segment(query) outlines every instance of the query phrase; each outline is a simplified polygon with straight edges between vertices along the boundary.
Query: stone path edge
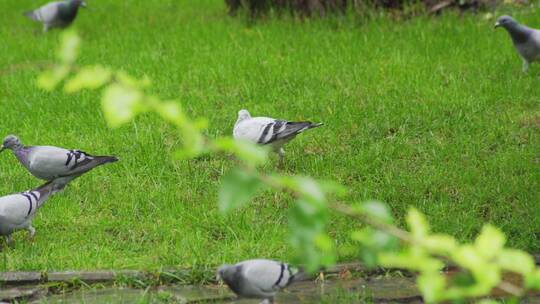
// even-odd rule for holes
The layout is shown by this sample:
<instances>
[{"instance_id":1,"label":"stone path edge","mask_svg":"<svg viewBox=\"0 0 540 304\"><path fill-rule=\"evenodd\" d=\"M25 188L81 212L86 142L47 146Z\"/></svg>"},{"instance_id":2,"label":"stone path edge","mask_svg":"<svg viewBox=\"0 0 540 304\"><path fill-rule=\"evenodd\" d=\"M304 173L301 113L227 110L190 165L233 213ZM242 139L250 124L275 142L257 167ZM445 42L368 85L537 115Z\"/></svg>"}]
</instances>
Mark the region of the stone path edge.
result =
<instances>
[{"instance_id":1,"label":"stone path edge","mask_svg":"<svg viewBox=\"0 0 540 304\"><path fill-rule=\"evenodd\" d=\"M88 284L112 282L120 278L144 279L158 276L169 277L173 280L182 278L176 278L176 274L187 269L169 269L155 272L148 271L128 270L106 270L84 271L62 271L40 272L23 271L5 272L0 272L0 289L4 286L19 286L40 284L50 282L63 282L68 283L79 280ZM358 263L342 263L329 268L324 271L325 274L337 274L347 270L351 272L382 272L380 271L369 269ZM534 256L537 265L540 265L540 254Z\"/></svg>"}]
</instances>

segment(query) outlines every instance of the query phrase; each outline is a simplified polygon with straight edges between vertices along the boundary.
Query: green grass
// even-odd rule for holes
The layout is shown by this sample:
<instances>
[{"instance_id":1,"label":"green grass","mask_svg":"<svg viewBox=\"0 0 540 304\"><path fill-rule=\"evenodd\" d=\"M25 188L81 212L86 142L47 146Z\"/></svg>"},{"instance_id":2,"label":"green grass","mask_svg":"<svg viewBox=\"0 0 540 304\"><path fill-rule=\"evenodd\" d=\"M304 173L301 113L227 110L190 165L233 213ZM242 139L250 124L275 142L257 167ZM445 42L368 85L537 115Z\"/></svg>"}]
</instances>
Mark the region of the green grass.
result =
<instances>
[{"instance_id":1,"label":"green grass","mask_svg":"<svg viewBox=\"0 0 540 304\"><path fill-rule=\"evenodd\" d=\"M289 144L285 172L339 181L351 190L345 201L352 203L374 198L388 203L401 223L410 205L426 213L435 231L450 233L462 240L471 240L485 223L497 224L507 235L509 245L535 252L540 251L540 105L540 69L535 65L527 75L521 73L521 64L505 32L491 28L494 20L483 20L480 16L447 14L438 18L420 18L397 22L385 17L358 22L351 18L307 21L269 20L248 26L244 19L228 17L222 1L133 1L93 0L88 11L82 11L75 24L83 40L80 64L101 63L139 76L148 75L153 81L153 91L163 98L178 98L192 117L205 117L210 121L208 136L230 135L239 109L247 108L255 115L322 121L326 126L306 133ZM80 149L97 154L116 154L122 161L99 168L82 177L44 206L33 221L38 233L32 242L23 232L15 234L15 246L0 254L0 270L86 269L210 265L256 257L290 260L292 253L287 243L287 210L292 201L287 195L264 192L248 207L224 218L217 211L217 190L220 176L234 165L225 155L186 161L173 161L173 153L182 144L174 129L152 115L140 117L134 123L116 130L108 129L100 109L100 92L87 91L69 96L60 91L44 92L36 87L37 69L11 69L0 76L0 137L14 132L28 145L47 144ZM53 60L60 32L41 33L41 27L22 17L21 12L35 6L37 1L21 0L4 2L0 11L0 67ZM8 152L0 155L0 193L7 194L33 188L42 182L29 175ZM348 235L359 223L334 215L329 230L340 246L348 246ZM519 17L540 28L540 15L532 11Z\"/></svg>"}]
</instances>

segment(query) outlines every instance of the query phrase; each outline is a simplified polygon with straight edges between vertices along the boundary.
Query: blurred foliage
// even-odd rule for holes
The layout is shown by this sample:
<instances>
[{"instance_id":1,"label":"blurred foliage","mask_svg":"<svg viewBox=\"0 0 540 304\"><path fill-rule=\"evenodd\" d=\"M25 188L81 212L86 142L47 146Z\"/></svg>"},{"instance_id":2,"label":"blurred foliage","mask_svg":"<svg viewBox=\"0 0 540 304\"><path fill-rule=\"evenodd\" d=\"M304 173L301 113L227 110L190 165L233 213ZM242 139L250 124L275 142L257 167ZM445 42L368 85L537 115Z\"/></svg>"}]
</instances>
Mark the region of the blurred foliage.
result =
<instances>
[{"instance_id":1,"label":"blurred foliage","mask_svg":"<svg viewBox=\"0 0 540 304\"><path fill-rule=\"evenodd\" d=\"M223 176L219 193L219 207L223 215L232 212L250 202L260 189L268 188L289 193L296 198L296 203L289 209L290 244L296 250L298 263L302 263L308 271L314 272L322 267L331 265L336 262L335 243L325 231L331 210L357 219L367 226L351 233L351 238L359 244L359 257L366 265L405 269L417 273L417 285L427 303L434 303L489 296L496 287L512 296L521 297L529 290L540 290L540 270L531 256L525 252L505 247L506 237L499 229L490 225L485 226L472 244L461 244L451 235L432 233L424 215L414 208L409 210L406 219L408 230L404 230L396 226L392 215L385 204L373 201L351 206L333 202L330 198L344 196L347 192L345 188L333 182L315 180L309 177L274 174L266 175L258 172L257 166L266 163L268 150L251 143L227 138L210 139L201 133L207 124L204 120L194 121L188 118L179 102L174 100L163 100L146 92L151 83L148 78L137 79L121 71L116 71L100 66L76 67L75 62L79 47L79 37L73 32L65 32L58 55L58 63L39 77L38 86L49 91L63 84L65 92L71 93L86 89L102 89L102 106L107 122L112 129L131 122L137 115L151 112L177 127L180 136L183 140L183 149L177 154L181 157L194 158L204 153L215 152L231 153L239 159L240 165ZM522 277L522 286L516 286L503 280L503 273L514 273ZM447 277L442 270L450 263L460 270L454 278ZM481 303L495 303L489 299Z\"/></svg>"}]
</instances>

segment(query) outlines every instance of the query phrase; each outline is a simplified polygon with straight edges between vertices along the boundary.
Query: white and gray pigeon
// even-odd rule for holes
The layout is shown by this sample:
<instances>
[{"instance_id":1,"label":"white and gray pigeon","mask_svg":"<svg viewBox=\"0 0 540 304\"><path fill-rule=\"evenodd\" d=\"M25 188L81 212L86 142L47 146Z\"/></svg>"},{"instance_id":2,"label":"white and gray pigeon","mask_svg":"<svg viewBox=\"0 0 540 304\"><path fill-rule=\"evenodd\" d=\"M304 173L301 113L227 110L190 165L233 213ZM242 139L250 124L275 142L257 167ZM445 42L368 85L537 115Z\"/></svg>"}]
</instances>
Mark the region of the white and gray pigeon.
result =
<instances>
[{"instance_id":1,"label":"white and gray pigeon","mask_svg":"<svg viewBox=\"0 0 540 304\"><path fill-rule=\"evenodd\" d=\"M86 7L86 2L83 0L68 0L64 1L57 1L48 3L32 11L25 12L24 15L35 21L41 22L43 25L43 31L45 32L53 28L64 28L68 26L73 22L77 15L79 7Z\"/></svg>"},{"instance_id":2,"label":"white and gray pigeon","mask_svg":"<svg viewBox=\"0 0 540 304\"><path fill-rule=\"evenodd\" d=\"M278 153L281 159L283 159L285 153L283 149L283 146L299 134L309 129L315 128L324 124L320 123L313 123L309 121L299 122L294 122L266 117L251 117L250 113L247 110L243 109L238 112L238 117L233 130L233 137L236 139L241 139L251 141L251 142L263 145L271 145L274 151Z\"/></svg>"},{"instance_id":3,"label":"white and gray pigeon","mask_svg":"<svg viewBox=\"0 0 540 304\"><path fill-rule=\"evenodd\" d=\"M62 148L50 146L24 146L16 136L12 135L8 135L4 140L2 146L0 146L0 152L6 149L10 149L22 165L27 168L30 173L38 178L49 181L61 178L65 184L85 173L101 165L118 161L117 157L111 156L94 156L79 150L70 150Z\"/></svg>"},{"instance_id":4,"label":"white and gray pigeon","mask_svg":"<svg viewBox=\"0 0 540 304\"><path fill-rule=\"evenodd\" d=\"M502 27L506 29L510 36L517 51L523 60L523 72L527 71L530 63L540 60L540 30L530 28L524 25L520 24L510 16L504 15L499 18L495 24L495 28Z\"/></svg>"},{"instance_id":5,"label":"white and gray pigeon","mask_svg":"<svg viewBox=\"0 0 540 304\"><path fill-rule=\"evenodd\" d=\"M288 264L276 261L263 259L255 259L241 262L234 265L230 265L226 264L219 267L217 275L221 279L226 283L233 292L241 298L251 298L262 299L264 303L273 303L275 294L294 282L302 279L303 274L299 269L290 267Z\"/></svg>"},{"instance_id":6,"label":"white and gray pigeon","mask_svg":"<svg viewBox=\"0 0 540 304\"><path fill-rule=\"evenodd\" d=\"M54 181L50 181L35 189L15 194L0 197L0 235L4 236L8 245L11 243L11 237L12 233L18 230L27 230L29 233L32 239L35 234L35 230L32 226L32 220L37 211L47 200L50 196L58 191L63 187L63 183L58 184Z\"/></svg>"}]
</instances>

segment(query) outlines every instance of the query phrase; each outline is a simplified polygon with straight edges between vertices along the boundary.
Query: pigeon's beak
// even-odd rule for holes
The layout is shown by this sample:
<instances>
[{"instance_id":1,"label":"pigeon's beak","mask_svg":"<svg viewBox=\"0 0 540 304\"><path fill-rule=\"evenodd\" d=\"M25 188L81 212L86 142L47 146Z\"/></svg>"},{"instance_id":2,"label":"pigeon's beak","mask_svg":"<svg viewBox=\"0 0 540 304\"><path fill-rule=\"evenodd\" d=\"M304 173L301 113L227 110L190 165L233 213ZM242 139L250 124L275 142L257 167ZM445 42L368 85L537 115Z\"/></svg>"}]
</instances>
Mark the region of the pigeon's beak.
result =
<instances>
[{"instance_id":1,"label":"pigeon's beak","mask_svg":"<svg viewBox=\"0 0 540 304\"><path fill-rule=\"evenodd\" d=\"M494 26L495 29L499 27L500 25L499 21L498 23L497 21Z\"/></svg>"}]
</instances>

